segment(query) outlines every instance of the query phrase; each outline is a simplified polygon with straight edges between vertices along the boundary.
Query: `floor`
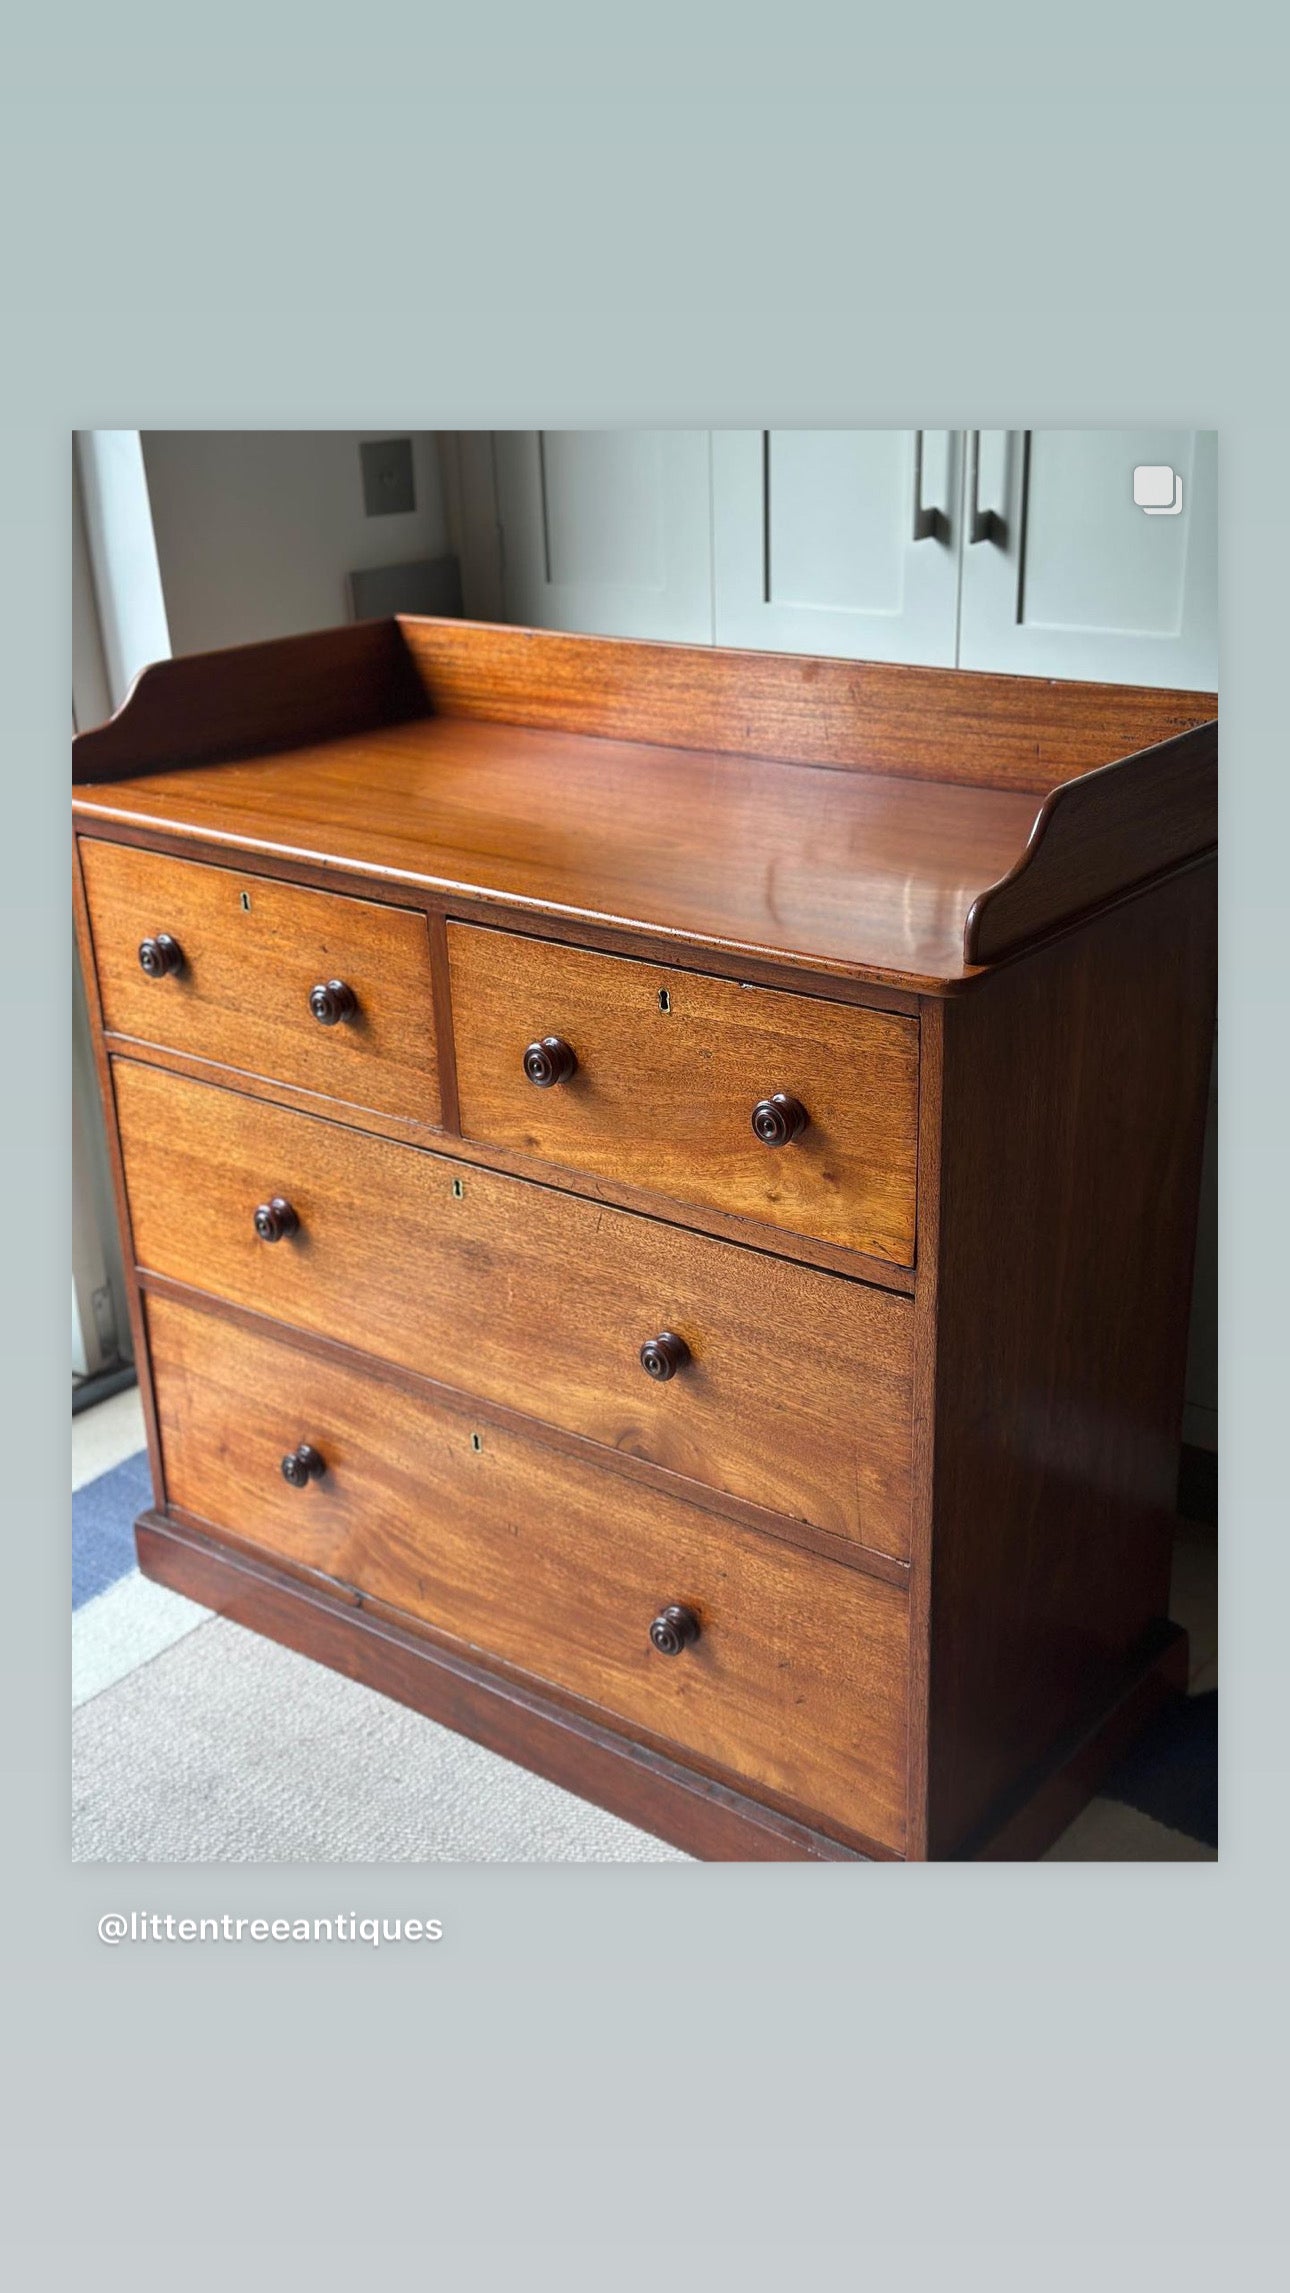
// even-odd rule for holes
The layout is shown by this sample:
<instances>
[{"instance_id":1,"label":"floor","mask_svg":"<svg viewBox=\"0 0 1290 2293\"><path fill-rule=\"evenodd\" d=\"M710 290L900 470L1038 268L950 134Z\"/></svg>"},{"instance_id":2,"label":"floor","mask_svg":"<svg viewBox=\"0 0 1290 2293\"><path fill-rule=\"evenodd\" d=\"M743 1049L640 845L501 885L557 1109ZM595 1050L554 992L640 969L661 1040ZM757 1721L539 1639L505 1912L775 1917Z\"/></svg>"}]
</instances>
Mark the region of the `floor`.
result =
<instances>
[{"instance_id":1,"label":"floor","mask_svg":"<svg viewBox=\"0 0 1290 2293\"><path fill-rule=\"evenodd\" d=\"M680 1861L679 1852L390 1701L216 1617L132 1570L82 1600L72 1619L74 1859L113 1862L228 1861ZM1216 1851L1114 1799L1097 1798L1048 1853L1053 1861L1212 1861ZM1213 1529L1180 1522L1170 1612L1190 1632L1192 1694L1217 1687L1217 1550ZM142 1450L144 1437L139 1394L133 1387L73 1419L73 1488L82 1489Z\"/></svg>"},{"instance_id":2,"label":"floor","mask_svg":"<svg viewBox=\"0 0 1290 2293\"><path fill-rule=\"evenodd\" d=\"M137 1571L121 1578L75 1611L72 1618L72 1703L75 1710L149 1662L208 1619L208 1612L142 1577ZM143 1449L145 1437L138 1387L131 1387L72 1418L72 1488L78 1491Z\"/></svg>"}]
</instances>

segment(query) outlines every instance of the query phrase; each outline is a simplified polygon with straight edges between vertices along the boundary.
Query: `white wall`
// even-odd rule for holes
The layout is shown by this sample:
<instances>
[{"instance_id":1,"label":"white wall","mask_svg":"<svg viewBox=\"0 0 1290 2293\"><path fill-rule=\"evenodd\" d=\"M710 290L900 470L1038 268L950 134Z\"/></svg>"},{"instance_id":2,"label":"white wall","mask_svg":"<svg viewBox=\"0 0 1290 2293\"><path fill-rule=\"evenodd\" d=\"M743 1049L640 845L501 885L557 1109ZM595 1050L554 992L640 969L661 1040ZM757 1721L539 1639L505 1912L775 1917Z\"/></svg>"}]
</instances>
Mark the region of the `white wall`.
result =
<instances>
[{"instance_id":1,"label":"white wall","mask_svg":"<svg viewBox=\"0 0 1290 2293\"><path fill-rule=\"evenodd\" d=\"M177 655L338 625L351 617L344 577L352 571L442 555L449 546L439 467L433 432L375 430L360 432L144 432L142 444L171 642ZM383 436L409 436L412 440L416 511L368 518L364 510L358 445Z\"/></svg>"},{"instance_id":2,"label":"white wall","mask_svg":"<svg viewBox=\"0 0 1290 2293\"><path fill-rule=\"evenodd\" d=\"M73 577L72 712L78 730L101 722L121 703L140 668L171 651L138 432L104 430L77 433L74 444L72 561ZM72 1365L74 1376L92 1375L131 1355L127 1290L113 1210L110 1171L82 980L78 965L74 971L73 1031Z\"/></svg>"},{"instance_id":3,"label":"white wall","mask_svg":"<svg viewBox=\"0 0 1290 2293\"><path fill-rule=\"evenodd\" d=\"M142 667L169 656L171 646L138 431L94 430L75 434L75 465L102 657L112 709L118 709ZM93 716L81 717L82 695L73 691L79 722L93 723ZM74 674L86 657L86 647L74 654Z\"/></svg>"}]
</instances>

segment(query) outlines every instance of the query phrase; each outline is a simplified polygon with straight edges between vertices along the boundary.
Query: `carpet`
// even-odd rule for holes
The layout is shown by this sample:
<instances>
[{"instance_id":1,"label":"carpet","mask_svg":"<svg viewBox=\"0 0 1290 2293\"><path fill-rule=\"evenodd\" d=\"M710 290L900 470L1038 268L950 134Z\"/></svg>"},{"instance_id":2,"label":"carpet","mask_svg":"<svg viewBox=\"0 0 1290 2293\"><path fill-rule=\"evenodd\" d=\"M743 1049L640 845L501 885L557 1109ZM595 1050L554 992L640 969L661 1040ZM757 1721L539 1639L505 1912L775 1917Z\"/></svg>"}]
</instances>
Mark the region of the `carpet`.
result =
<instances>
[{"instance_id":1,"label":"carpet","mask_svg":"<svg viewBox=\"0 0 1290 2293\"><path fill-rule=\"evenodd\" d=\"M222 1619L212 1619L105 1694L82 1706L73 1719L73 1851L75 1860L158 1863L626 1862L687 1860L670 1847L374 1692Z\"/></svg>"},{"instance_id":2,"label":"carpet","mask_svg":"<svg viewBox=\"0 0 1290 2293\"><path fill-rule=\"evenodd\" d=\"M72 1494L72 1605L74 1611L136 1568L133 1519L152 1503L152 1488L146 1452L129 1457Z\"/></svg>"}]
</instances>

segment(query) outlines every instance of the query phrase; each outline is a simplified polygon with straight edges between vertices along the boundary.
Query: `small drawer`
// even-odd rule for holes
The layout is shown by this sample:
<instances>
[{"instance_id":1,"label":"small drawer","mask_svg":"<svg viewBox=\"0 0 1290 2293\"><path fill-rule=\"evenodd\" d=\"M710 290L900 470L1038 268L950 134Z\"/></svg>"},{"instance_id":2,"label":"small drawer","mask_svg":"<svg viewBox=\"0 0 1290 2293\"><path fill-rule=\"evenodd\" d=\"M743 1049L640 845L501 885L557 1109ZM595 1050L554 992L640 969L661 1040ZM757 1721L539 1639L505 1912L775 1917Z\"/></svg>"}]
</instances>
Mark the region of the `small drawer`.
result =
<instances>
[{"instance_id":1,"label":"small drawer","mask_svg":"<svg viewBox=\"0 0 1290 2293\"><path fill-rule=\"evenodd\" d=\"M206 1312L153 1296L146 1309L168 1502L230 1534L399 1610L741 1780L896 1851L904 1847L908 1626L905 1592L856 1570L784 1546L523 1438L432 1407L362 1373L312 1359L278 1334L251 1335Z\"/></svg>"},{"instance_id":2,"label":"small drawer","mask_svg":"<svg viewBox=\"0 0 1290 2293\"><path fill-rule=\"evenodd\" d=\"M118 1057L112 1068L136 1259L143 1268L363 1351L902 1559L909 1553L912 1428L912 1305L873 1287L211 1086ZM256 1230L255 1213L278 1202L269 1243Z\"/></svg>"},{"instance_id":3,"label":"small drawer","mask_svg":"<svg viewBox=\"0 0 1290 2293\"><path fill-rule=\"evenodd\" d=\"M428 929L421 913L85 837L80 846L105 1028L110 1031L362 1107L438 1125L440 1110Z\"/></svg>"},{"instance_id":4,"label":"small drawer","mask_svg":"<svg viewBox=\"0 0 1290 2293\"><path fill-rule=\"evenodd\" d=\"M460 1121L466 1137L527 1151L567 1168L609 1177L684 1203L710 1206L907 1266L914 1258L918 1028L910 1018L600 954L482 927L448 925Z\"/></svg>"}]
</instances>

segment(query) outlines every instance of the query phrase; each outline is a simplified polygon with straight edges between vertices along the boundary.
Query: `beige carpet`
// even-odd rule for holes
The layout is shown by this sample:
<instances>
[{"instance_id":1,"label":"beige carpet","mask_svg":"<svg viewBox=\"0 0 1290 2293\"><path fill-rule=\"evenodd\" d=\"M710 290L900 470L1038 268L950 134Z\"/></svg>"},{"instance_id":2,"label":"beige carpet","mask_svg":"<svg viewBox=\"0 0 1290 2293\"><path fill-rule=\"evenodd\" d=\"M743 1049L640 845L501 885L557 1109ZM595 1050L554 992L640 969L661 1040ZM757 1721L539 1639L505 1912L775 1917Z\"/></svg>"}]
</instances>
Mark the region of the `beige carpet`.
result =
<instances>
[{"instance_id":1,"label":"beige carpet","mask_svg":"<svg viewBox=\"0 0 1290 2293\"><path fill-rule=\"evenodd\" d=\"M688 1860L680 1852L360 1685L221 1619L210 1619L73 1714L73 1859L133 1863L208 1862L644 1862Z\"/></svg>"}]
</instances>

